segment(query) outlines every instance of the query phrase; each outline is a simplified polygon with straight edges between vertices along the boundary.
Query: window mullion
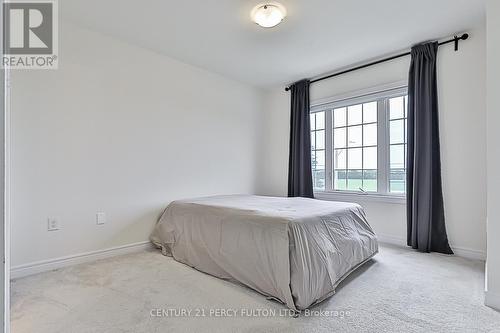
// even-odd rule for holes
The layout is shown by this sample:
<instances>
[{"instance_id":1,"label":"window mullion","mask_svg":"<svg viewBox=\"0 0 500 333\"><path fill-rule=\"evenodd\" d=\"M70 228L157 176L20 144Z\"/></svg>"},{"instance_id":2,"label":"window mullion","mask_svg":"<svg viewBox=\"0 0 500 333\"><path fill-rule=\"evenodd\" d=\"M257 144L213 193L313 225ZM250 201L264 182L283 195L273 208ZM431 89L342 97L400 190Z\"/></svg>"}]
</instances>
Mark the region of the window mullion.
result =
<instances>
[{"instance_id":1,"label":"window mullion","mask_svg":"<svg viewBox=\"0 0 500 333\"><path fill-rule=\"evenodd\" d=\"M364 104L362 104L362 108L361 135L361 180L362 178L361 185L361 190L364 190L365 176L364 169L365 165L364 158L364 142L365 144L364 135Z\"/></svg>"},{"instance_id":2,"label":"window mullion","mask_svg":"<svg viewBox=\"0 0 500 333\"><path fill-rule=\"evenodd\" d=\"M333 167L334 169L333 162L333 128L333 110L327 110L325 113L326 118L325 121L325 147L326 151L325 160L326 158L325 165L325 191L331 191L333 188Z\"/></svg>"},{"instance_id":3,"label":"window mullion","mask_svg":"<svg viewBox=\"0 0 500 333\"><path fill-rule=\"evenodd\" d=\"M388 100L387 98L378 101L378 123L377 127L378 131L378 154L377 189L378 193L384 194L388 194L389 172L389 142L388 137L389 137Z\"/></svg>"}]
</instances>

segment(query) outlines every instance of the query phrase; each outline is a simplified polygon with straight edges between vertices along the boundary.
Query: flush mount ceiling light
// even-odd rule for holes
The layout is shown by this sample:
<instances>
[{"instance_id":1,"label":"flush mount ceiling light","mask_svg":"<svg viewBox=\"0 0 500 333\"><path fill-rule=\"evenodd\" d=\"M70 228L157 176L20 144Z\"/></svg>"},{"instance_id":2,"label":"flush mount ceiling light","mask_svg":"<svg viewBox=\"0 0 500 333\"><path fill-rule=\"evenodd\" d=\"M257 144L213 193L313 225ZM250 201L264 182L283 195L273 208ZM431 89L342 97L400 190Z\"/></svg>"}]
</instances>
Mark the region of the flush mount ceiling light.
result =
<instances>
[{"instance_id":1,"label":"flush mount ceiling light","mask_svg":"<svg viewBox=\"0 0 500 333\"><path fill-rule=\"evenodd\" d=\"M267 28L273 27L279 24L286 16L286 10L284 6L278 3L274 2L269 2L271 3L260 4L253 8L251 12L251 19L260 26Z\"/></svg>"}]
</instances>

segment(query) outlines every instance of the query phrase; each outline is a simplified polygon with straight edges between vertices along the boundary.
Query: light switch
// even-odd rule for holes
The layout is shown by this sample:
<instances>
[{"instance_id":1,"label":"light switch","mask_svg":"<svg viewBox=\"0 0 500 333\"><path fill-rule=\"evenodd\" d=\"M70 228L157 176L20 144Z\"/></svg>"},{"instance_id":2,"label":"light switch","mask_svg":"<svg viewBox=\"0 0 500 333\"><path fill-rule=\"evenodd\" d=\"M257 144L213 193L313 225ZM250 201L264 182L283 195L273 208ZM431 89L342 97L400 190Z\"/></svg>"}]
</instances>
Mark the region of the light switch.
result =
<instances>
[{"instance_id":1,"label":"light switch","mask_svg":"<svg viewBox=\"0 0 500 333\"><path fill-rule=\"evenodd\" d=\"M96 221L97 225L102 225L106 223L106 214L102 212L100 212L96 214Z\"/></svg>"}]
</instances>

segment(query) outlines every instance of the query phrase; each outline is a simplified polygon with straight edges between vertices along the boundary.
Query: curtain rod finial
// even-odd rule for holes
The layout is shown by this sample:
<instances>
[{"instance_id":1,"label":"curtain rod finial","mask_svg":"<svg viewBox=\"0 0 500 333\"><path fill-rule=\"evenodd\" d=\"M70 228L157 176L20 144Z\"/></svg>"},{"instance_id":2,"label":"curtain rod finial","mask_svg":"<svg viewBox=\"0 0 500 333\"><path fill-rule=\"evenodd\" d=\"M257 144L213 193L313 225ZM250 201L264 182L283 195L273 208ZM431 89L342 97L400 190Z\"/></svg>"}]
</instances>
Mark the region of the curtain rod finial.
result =
<instances>
[{"instance_id":1,"label":"curtain rod finial","mask_svg":"<svg viewBox=\"0 0 500 333\"><path fill-rule=\"evenodd\" d=\"M455 35L454 38L455 51L458 51L459 47L459 40L467 40L469 38L469 34L468 33L464 33L459 37Z\"/></svg>"}]
</instances>

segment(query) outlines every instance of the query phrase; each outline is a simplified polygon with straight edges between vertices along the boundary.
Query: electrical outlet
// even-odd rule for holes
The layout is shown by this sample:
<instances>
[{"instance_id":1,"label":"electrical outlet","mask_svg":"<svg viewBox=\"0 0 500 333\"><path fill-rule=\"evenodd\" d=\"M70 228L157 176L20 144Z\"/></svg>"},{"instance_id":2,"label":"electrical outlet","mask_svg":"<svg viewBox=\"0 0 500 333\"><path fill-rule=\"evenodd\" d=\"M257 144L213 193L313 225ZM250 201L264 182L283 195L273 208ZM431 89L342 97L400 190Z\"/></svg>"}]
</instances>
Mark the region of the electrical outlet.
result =
<instances>
[{"instance_id":1,"label":"electrical outlet","mask_svg":"<svg viewBox=\"0 0 500 333\"><path fill-rule=\"evenodd\" d=\"M47 230L50 231L55 231L60 230L60 226L59 219L56 217L49 217L48 219Z\"/></svg>"},{"instance_id":2,"label":"electrical outlet","mask_svg":"<svg viewBox=\"0 0 500 333\"><path fill-rule=\"evenodd\" d=\"M96 214L96 221L97 225L102 225L106 223L106 214L102 212L100 212Z\"/></svg>"}]
</instances>

